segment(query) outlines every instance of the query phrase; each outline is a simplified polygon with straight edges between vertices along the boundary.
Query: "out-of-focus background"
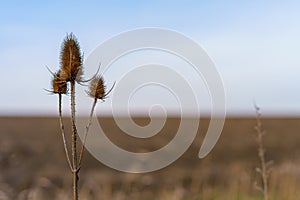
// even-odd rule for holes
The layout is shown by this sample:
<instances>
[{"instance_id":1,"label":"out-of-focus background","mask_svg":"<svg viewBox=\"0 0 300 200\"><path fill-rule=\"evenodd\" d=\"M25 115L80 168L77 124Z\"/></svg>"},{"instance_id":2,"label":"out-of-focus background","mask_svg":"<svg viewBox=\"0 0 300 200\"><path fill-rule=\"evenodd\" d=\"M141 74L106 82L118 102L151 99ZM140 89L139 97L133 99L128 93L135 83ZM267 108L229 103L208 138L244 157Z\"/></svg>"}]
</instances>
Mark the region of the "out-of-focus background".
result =
<instances>
[{"instance_id":1,"label":"out-of-focus background","mask_svg":"<svg viewBox=\"0 0 300 200\"><path fill-rule=\"evenodd\" d=\"M158 171L144 174L134 174L118 172L103 165L86 152L80 174L80 198L86 199L261 199L261 193L255 188L254 183L260 184L260 178L255 168L259 166L254 127L256 123L253 105L255 101L261 108L263 126L267 133L264 138L266 153L266 159L274 161L272 173L269 181L269 190L271 199L299 200L300 174L299 146L300 84L299 52L300 42L299 12L300 3L296 1L251 1L247 2L225 1L163 1L139 2L111 1L110 3L98 1L79 2L69 1L53 1L49 2L31 1L11 1L0 3L0 67L1 71L0 88L2 92L0 103L0 199L70 199L72 179L64 154L57 115L57 96L49 94L45 89L51 90L51 75L46 68L47 65L52 71L58 71L61 44L67 33L73 32L77 37L85 58L102 42L121 32L143 27L159 27L177 31L191 38L205 49L207 53L214 62L223 80L226 97L226 108L227 116L222 134L213 151L203 159L198 159L198 152L209 123L210 103L209 92L204 89L189 71L185 74L196 94L199 107L191 113L191 118L196 113L204 113L199 121L199 131L192 145L182 157L171 165ZM159 98L153 94L153 87L145 91L141 90L129 103L128 107L135 116L135 122L140 125L149 124L148 109L154 104L160 104L166 107L168 117L164 128L154 137L147 139L137 139L128 136L121 131L111 116L111 97L97 106L99 121L110 139L121 148L136 152L144 152L156 150L168 143L174 136L180 122L180 114L175 100L166 96ZM103 75L109 87L119 78L119 72L125 70L122 66L114 66ZM64 95L64 119L69 131L68 96ZM177 64L173 68L178 71L182 70ZM122 117L122 111L116 113ZM66 132L70 139L70 131Z\"/></svg>"},{"instance_id":2,"label":"out-of-focus background","mask_svg":"<svg viewBox=\"0 0 300 200\"><path fill-rule=\"evenodd\" d=\"M198 151L209 122L209 119L201 119L198 134L188 151L179 159L171 165L158 171L142 174L134 174L119 172L103 165L86 152L80 174L80 198L85 199L226 199L261 199L261 194L254 187L255 182L260 183L260 178L255 168L260 166L253 128L256 122L254 118L228 118L219 141L212 152L203 159L198 159ZM72 176L66 161L57 119L53 117L1 117L0 122L1 139L0 144L0 199L71 199ZM299 156L300 151L299 144L300 136L297 131L300 129L299 118L264 118L262 121L267 132L265 137L266 159L274 161L272 173L269 182L271 199L299 199L300 180L299 167L300 163ZM125 149L136 152L146 152L161 148L170 141L176 132L180 119L176 118L169 118L159 134L149 139L135 139L126 135L120 131L112 118L102 118L98 120L111 140L116 144ZM136 122L141 125L149 123L149 118L135 118Z\"/></svg>"}]
</instances>

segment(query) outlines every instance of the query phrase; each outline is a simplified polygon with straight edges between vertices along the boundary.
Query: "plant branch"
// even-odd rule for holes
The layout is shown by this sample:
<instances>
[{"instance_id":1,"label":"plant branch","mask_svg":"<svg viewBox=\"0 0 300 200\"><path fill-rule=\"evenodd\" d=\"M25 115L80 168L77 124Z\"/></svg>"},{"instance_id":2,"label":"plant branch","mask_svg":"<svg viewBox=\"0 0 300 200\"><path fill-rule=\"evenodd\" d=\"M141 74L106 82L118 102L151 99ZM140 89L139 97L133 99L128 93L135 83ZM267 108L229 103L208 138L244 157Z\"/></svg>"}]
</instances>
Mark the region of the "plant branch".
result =
<instances>
[{"instance_id":1,"label":"plant branch","mask_svg":"<svg viewBox=\"0 0 300 200\"><path fill-rule=\"evenodd\" d=\"M92 121L93 114L95 109L95 107L97 103L97 98L94 98L94 100L91 110L88 123L86 127L84 138L84 140L83 140L81 149L79 159L79 163L78 165L80 169L81 165L81 164L83 156L85 149L85 145L89 129L91 125Z\"/></svg>"},{"instance_id":2,"label":"plant branch","mask_svg":"<svg viewBox=\"0 0 300 200\"><path fill-rule=\"evenodd\" d=\"M62 95L63 94L59 93L59 115L60 127L62 136L63 144L67 160L69 166L71 171L73 171L73 169L70 159L69 155L66 141L65 136L65 132L62 116Z\"/></svg>"}]
</instances>

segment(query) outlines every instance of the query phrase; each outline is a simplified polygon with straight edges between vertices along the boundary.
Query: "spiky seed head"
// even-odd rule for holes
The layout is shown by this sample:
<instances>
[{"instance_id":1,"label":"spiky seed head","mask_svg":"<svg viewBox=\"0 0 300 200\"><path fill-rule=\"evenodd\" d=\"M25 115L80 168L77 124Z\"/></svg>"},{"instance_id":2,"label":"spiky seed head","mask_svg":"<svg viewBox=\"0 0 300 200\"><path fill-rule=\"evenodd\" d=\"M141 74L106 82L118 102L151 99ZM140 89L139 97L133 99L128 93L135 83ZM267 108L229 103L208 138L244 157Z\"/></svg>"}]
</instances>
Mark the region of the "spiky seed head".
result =
<instances>
[{"instance_id":1,"label":"spiky seed head","mask_svg":"<svg viewBox=\"0 0 300 200\"><path fill-rule=\"evenodd\" d=\"M93 78L90 84L89 90L88 94L92 97L98 99L104 99L105 95L105 91L106 87L104 84L104 81L102 77L97 76Z\"/></svg>"},{"instance_id":2,"label":"spiky seed head","mask_svg":"<svg viewBox=\"0 0 300 200\"><path fill-rule=\"evenodd\" d=\"M78 81L81 79L82 73L82 56L79 44L76 38L72 32L71 34L67 34L67 35L62 44L61 50L60 57L61 70L67 75L67 81Z\"/></svg>"},{"instance_id":3,"label":"spiky seed head","mask_svg":"<svg viewBox=\"0 0 300 200\"><path fill-rule=\"evenodd\" d=\"M60 80L67 82L69 77L69 76L64 70L60 69L55 75L58 77L59 77Z\"/></svg>"},{"instance_id":4,"label":"spiky seed head","mask_svg":"<svg viewBox=\"0 0 300 200\"><path fill-rule=\"evenodd\" d=\"M52 82L52 86L53 88L52 92L55 93L62 94L66 94L67 92L67 82L65 78L65 73L61 70L59 70L56 74L55 72Z\"/></svg>"}]
</instances>

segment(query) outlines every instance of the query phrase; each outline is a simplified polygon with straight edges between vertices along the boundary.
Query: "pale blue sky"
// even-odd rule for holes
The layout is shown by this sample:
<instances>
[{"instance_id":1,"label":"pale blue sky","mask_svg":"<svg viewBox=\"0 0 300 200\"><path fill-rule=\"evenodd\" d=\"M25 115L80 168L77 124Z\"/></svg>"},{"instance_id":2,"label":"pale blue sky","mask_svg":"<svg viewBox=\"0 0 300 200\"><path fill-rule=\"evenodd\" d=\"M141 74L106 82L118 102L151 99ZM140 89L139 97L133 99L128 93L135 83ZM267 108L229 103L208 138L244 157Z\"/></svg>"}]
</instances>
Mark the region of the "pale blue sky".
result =
<instances>
[{"instance_id":1,"label":"pale blue sky","mask_svg":"<svg viewBox=\"0 0 300 200\"><path fill-rule=\"evenodd\" d=\"M144 27L160 27L176 30L192 38L206 49L207 53L214 61L224 81L227 99L227 113L232 114L248 114L253 112L253 100L257 102L265 113L270 114L274 113L300 115L300 109L300 42L300 1L195 1L109 1L105 2L97 1L50 1L46 3L41 1L11 1L1 2L0 11L0 52L1 86L0 115L9 114L42 114L46 113L55 114L56 110L56 97L47 95L43 88L50 88L50 76L45 67L46 65L55 71L59 66L59 52L61 43L67 32L74 32L78 39L86 56L102 42L116 34L132 29Z\"/></svg>"}]
</instances>

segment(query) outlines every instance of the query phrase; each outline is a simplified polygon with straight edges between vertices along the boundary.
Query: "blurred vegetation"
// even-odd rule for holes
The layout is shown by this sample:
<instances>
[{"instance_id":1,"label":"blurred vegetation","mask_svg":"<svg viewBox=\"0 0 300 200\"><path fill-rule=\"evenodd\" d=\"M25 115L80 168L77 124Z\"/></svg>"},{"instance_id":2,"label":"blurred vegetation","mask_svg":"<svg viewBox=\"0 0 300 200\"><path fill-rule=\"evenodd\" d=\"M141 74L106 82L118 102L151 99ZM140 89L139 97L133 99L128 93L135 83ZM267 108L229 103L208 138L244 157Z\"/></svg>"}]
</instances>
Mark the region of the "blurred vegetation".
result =
<instances>
[{"instance_id":1,"label":"blurred vegetation","mask_svg":"<svg viewBox=\"0 0 300 200\"><path fill-rule=\"evenodd\" d=\"M124 199L138 200L142 199L159 200L263 200L262 194L254 188L254 182L260 180L258 175L255 171L255 167L259 165L259 160L257 156L257 148L254 136L255 132L253 128L256 123L255 118L231 118L226 120L225 126L220 139L212 152L205 158L201 160L197 157L200 146L209 122L209 119L201 119L199 132L193 144L183 156L170 166L155 172L143 174L129 174L116 171L105 166L96 160L87 152L83 163L84 167L81 173L79 189L80 198L85 200L100 199L120 200ZM67 163L64 156L64 152L59 132L59 124L57 118L1 117L0 123L0 200L11 199L30 200L71 199L72 192L70 186L72 182ZM274 161L273 170L269 182L270 200L300 200L300 194L300 148L299 144L300 138L300 119L292 118L263 118L262 122L267 133L264 143L267 150L266 159ZM121 147L133 151L151 151L159 148L170 141L176 132L180 120L175 118L168 119L164 128L159 134L151 138L142 140L130 137L120 131L111 118L101 118L100 123L107 132L110 139ZM140 125L147 124L150 120L146 118L134 119Z\"/></svg>"}]
</instances>

